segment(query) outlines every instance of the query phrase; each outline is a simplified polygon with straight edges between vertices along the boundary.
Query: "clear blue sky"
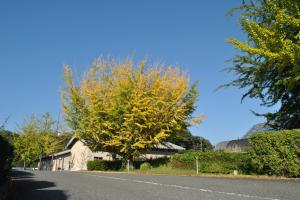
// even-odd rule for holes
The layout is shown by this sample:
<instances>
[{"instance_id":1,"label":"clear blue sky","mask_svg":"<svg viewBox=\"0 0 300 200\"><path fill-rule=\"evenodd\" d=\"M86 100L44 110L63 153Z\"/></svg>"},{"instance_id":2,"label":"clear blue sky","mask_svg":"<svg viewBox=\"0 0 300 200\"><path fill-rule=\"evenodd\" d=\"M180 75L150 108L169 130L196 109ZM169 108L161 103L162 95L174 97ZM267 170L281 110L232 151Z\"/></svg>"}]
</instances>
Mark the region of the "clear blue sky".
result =
<instances>
[{"instance_id":1,"label":"clear blue sky","mask_svg":"<svg viewBox=\"0 0 300 200\"><path fill-rule=\"evenodd\" d=\"M84 72L95 58L101 55L123 58L129 55L134 55L136 60L146 57L153 62L159 61L168 64L178 64L184 67L191 75L192 81L199 80L199 89L200 95L197 112L204 113L207 118L199 128L191 128L193 134L203 136L216 143L222 140L235 139L241 136L254 124L265 120L254 116L250 111L264 112L268 110L260 106L258 101L248 99L241 105L240 100L243 91L234 88L213 92L218 86L231 80L233 76L221 71L231 64L225 62L237 52L224 39L234 36L241 39L245 37L241 32L238 23L237 16L231 17L226 16L227 11L235 5L239 4L242 0L228 0L224 1L216 0L204 1L196 0L192 1L158 0L149 1L143 0L115 1L111 0L101 1L64 1L60 0L50 1L28 1L0 0L0 90L1 94L0 103L0 122L10 115L6 128L12 130L33 112L39 115L48 111L57 119L60 109L60 101L59 90L63 87L62 74L62 65L67 64L73 67L78 77Z\"/></svg>"}]
</instances>

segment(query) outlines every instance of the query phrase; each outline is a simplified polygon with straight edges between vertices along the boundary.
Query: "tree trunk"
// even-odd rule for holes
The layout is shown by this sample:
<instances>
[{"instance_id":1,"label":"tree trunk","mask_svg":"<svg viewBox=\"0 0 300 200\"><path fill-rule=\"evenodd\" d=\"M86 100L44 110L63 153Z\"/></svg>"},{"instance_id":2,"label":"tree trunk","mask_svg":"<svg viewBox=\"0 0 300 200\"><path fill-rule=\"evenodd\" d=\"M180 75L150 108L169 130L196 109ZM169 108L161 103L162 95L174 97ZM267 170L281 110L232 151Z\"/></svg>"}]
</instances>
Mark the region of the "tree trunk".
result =
<instances>
[{"instance_id":1,"label":"tree trunk","mask_svg":"<svg viewBox=\"0 0 300 200\"><path fill-rule=\"evenodd\" d=\"M130 168L130 160L128 158L127 163L127 170L129 174Z\"/></svg>"},{"instance_id":2,"label":"tree trunk","mask_svg":"<svg viewBox=\"0 0 300 200\"><path fill-rule=\"evenodd\" d=\"M42 167L42 156L40 155L39 159L38 170L41 171Z\"/></svg>"},{"instance_id":3,"label":"tree trunk","mask_svg":"<svg viewBox=\"0 0 300 200\"><path fill-rule=\"evenodd\" d=\"M51 162L50 171L54 170L53 169L53 165L54 155L52 154Z\"/></svg>"},{"instance_id":4,"label":"tree trunk","mask_svg":"<svg viewBox=\"0 0 300 200\"><path fill-rule=\"evenodd\" d=\"M26 161L24 159L23 164L23 170L26 170Z\"/></svg>"}]
</instances>

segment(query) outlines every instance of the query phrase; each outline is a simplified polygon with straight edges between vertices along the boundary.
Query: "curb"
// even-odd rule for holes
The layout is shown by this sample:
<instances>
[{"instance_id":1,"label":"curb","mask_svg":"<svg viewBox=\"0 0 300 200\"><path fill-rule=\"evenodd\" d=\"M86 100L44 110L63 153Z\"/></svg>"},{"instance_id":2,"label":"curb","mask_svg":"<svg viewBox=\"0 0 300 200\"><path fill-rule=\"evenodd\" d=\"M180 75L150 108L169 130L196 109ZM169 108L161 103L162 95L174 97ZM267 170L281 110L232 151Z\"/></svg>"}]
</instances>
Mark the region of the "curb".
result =
<instances>
[{"instance_id":1,"label":"curb","mask_svg":"<svg viewBox=\"0 0 300 200\"><path fill-rule=\"evenodd\" d=\"M99 173L106 174L130 174L134 175L153 176L157 175L158 176L170 176L187 177L191 177L208 178L212 178L231 179L235 179L254 180L260 180L287 181L296 181L296 182L300 181L300 178L296 178L278 177L268 176L264 176L238 175L228 175L202 174L197 175L191 174L192 175L184 174L174 174L158 173L154 173L148 172L144 173L138 172L129 172L107 171L91 171L84 170L80 171L76 171L76 173L88 173L95 174Z\"/></svg>"}]
</instances>

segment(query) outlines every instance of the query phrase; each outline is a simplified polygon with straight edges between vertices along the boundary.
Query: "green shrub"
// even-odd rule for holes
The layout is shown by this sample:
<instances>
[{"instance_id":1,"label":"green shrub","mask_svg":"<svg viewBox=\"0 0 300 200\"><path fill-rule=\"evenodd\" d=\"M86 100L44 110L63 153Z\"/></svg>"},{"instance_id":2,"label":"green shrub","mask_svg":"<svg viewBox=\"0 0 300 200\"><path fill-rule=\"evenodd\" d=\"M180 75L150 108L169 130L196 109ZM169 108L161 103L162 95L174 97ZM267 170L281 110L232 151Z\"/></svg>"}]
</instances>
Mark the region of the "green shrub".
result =
<instances>
[{"instance_id":1,"label":"green shrub","mask_svg":"<svg viewBox=\"0 0 300 200\"><path fill-rule=\"evenodd\" d=\"M199 164L198 168L201 173L217 173L228 174L233 172L233 170L239 170L240 172L247 173L247 163L249 159L247 154L243 153L226 152L218 151L201 152L199 151L187 151L176 154L171 157L170 164L171 168L190 169L196 169L196 156L198 159L198 164Z\"/></svg>"},{"instance_id":2,"label":"green shrub","mask_svg":"<svg viewBox=\"0 0 300 200\"><path fill-rule=\"evenodd\" d=\"M99 160L96 160L92 161L88 161L87 164L87 169L92 171L95 170L102 171L113 170L117 170L121 169L122 165L122 161L115 161Z\"/></svg>"},{"instance_id":3,"label":"green shrub","mask_svg":"<svg viewBox=\"0 0 300 200\"><path fill-rule=\"evenodd\" d=\"M13 146L4 138L0 135L0 183L5 182L9 174L11 168L11 164L13 159Z\"/></svg>"},{"instance_id":4,"label":"green shrub","mask_svg":"<svg viewBox=\"0 0 300 200\"><path fill-rule=\"evenodd\" d=\"M253 170L260 174L264 174L281 176L296 177L300 177L300 130L286 130L284 131L277 131L265 133L260 133L253 135L250 139L250 148L249 153Z\"/></svg>"},{"instance_id":5,"label":"green shrub","mask_svg":"<svg viewBox=\"0 0 300 200\"><path fill-rule=\"evenodd\" d=\"M140 170L144 170L142 171L148 170L152 168L151 164L149 162L145 162L140 165Z\"/></svg>"}]
</instances>

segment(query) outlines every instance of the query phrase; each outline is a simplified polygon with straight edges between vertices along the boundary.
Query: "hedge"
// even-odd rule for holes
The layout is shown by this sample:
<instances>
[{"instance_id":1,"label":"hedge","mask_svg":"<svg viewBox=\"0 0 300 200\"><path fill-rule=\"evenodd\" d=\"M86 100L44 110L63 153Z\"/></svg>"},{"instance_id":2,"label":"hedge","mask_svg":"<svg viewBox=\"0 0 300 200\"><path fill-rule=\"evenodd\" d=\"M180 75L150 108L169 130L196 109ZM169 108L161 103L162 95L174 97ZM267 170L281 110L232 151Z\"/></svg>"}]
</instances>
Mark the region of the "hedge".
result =
<instances>
[{"instance_id":1,"label":"hedge","mask_svg":"<svg viewBox=\"0 0 300 200\"><path fill-rule=\"evenodd\" d=\"M100 160L95 160L93 161L88 161L87 164L87 169L92 171L93 170L103 171L114 170L118 170L122 168L122 161L116 161Z\"/></svg>"},{"instance_id":2,"label":"hedge","mask_svg":"<svg viewBox=\"0 0 300 200\"><path fill-rule=\"evenodd\" d=\"M249 153L251 160L251 164L255 172L259 174L264 174L281 176L294 177L300 177L300 129L296 130L291 130L277 131L265 133L258 133L250 137L249 141L250 145Z\"/></svg>"},{"instance_id":3,"label":"hedge","mask_svg":"<svg viewBox=\"0 0 300 200\"><path fill-rule=\"evenodd\" d=\"M109 170L119 170L122 168L126 168L127 166L127 161L122 161L118 160L114 161L102 160L96 160L92 161L88 161L87 165L87 169L90 170L108 171ZM144 163L149 163L151 167L156 167L167 164L169 162L169 158L165 157L161 158L153 159L138 161L133 161L133 167L136 169L140 169L141 165Z\"/></svg>"},{"instance_id":4,"label":"hedge","mask_svg":"<svg viewBox=\"0 0 300 200\"><path fill-rule=\"evenodd\" d=\"M248 162L249 158L247 154L243 153L224 152L220 151L211 151L207 152L193 151L184 151L186 152L176 154L171 157L170 164L171 168L187 169L191 169L196 170L196 157L198 158L199 170L202 173L217 173L228 174L233 172L233 170L238 170L244 173L248 173Z\"/></svg>"},{"instance_id":5,"label":"hedge","mask_svg":"<svg viewBox=\"0 0 300 200\"><path fill-rule=\"evenodd\" d=\"M9 174L11 168L11 164L13 159L13 146L4 138L0 135L0 183L2 183L6 181Z\"/></svg>"}]
</instances>

